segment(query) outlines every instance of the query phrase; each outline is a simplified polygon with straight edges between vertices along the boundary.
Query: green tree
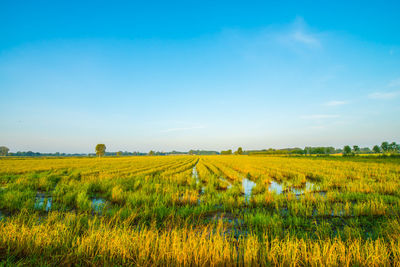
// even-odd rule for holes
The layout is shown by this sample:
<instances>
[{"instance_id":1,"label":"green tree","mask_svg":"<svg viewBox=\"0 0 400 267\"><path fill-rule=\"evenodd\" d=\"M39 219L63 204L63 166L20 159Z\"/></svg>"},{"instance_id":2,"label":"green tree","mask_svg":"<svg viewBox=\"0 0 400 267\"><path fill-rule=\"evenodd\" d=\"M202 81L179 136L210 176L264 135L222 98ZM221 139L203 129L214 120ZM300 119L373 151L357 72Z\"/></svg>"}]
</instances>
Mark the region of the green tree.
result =
<instances>
[{"instance_id":1,"label":"green tree","mask_svg":"<svg viewBox=\"0 0 400 267\"><path fill-rule=\"evenodd\" d=\"M239 147L236 152L235 154L242 155L243 154L243 150L242 147Z\"/></svg>"},{"instance_id":2,"label":"green tree","mask_svg":"<svg viewBox=\"0 0 400 267\"><path fill-rule=\"evenodd\" d=\"M100 157L105 155L105 152L106 148L105 144L97 144L95 149L96 151L96 155Z\"/></svg>"},{"instance_id":3,"label":"green tree","mask_svg":"<svg viewBox=\"0 0 400 267\"><path fill-rule=\"evenodd\" d=\"M360 151L360 150L359 146L355 145L353 146L353 150L355 153L359 153Z\"/></svg>"},{"instance_id":4,"label":"green tree","mask_svg":"<svg viewBox=\"0 0 400 267\"><path fill-rule=\"evenodd\" d=\"M376 144L373 148L374 153L380 153L381 151L380 147L377 145Z\"/></svg>"},{"instance_id":5,"label":"green tree","mask_svg":"<svg viewBox=\"0 0 400 267\"><path fill-rule=\"evenodd\" d=\"M221 154L224 155L231 155L232 154L232 150L230 148L229 150L223 151L221 151Z\"/></svg>"},{"instance_id":6,"label":"green tree","mask_svg":"<svg viewBox=\"0 0 400 267\"><path fill-rule=\"evenodd\" d=\"M398 150L399 145L397 144L395 143L397 142L392 142L389 146L389 151L393 152L397 152Z\"/></svg>"},{"instance_id":7,"label":"green tree","mask_svg":"<svg viewBox=\"0 0 400 267\"><path fill-rule=\"evenodd\" d=\"M351 153L351 147L347 145L346 145L343 150L343 155L350 155Z\"/></svg>"},{"instance_id":8,"label":"green tree","mask_svg":"<svg viewBox=\"0 0 400 267\"><path fill-rule=\"evenodd\" d=\"M384 151L382 152L387 152L389 149L389 143L385 141L386 142L382 142L381 147L381 149Z\"/></svg>"},{"instance_id":9,"label":"green tree","mask_svg":"<svg viewBox=\"0 0 400 267\"><path fill-rule=\"evenodd\" d=\"M148 154L150 156L154 156L155 154L156 153L152 150L150 150Z\"/></svg>"},{"instance_id":10,"label":"green tree","mask_svg":"<svg viewBox=\"0 0 400 267\"><path fill-rule=\"evenodd\" d=\"M122 151L118 151L116 154L118 157L122 155Z\"/></svg>"},{"instance_id":11,"label":"green tree","mask_svg":"<svg viewBox=\"0 0 400 267\"><path fill-rule=\"evenodd\" d=\"M1 146L0 149L0 156L7 156L9 151L9 149L7 147L3 146Z\"/></svg>"}]
</instances>

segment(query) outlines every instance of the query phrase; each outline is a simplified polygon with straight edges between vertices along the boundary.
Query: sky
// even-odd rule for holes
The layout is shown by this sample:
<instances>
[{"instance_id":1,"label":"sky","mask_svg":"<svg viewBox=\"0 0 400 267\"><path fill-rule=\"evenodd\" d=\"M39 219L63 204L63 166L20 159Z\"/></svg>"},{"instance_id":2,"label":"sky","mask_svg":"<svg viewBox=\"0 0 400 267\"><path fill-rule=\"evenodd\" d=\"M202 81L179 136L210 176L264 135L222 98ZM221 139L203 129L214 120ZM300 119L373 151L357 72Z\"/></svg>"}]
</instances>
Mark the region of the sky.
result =
<instances>
[{"instance_id":1,"label":"sky","mask_svg":"<svg viewBox=\"0 0 400 267\"><path fill-rule=\"evenodd\" d=\"M105 143L108 151L162 151L198 149L215 150L243 148L254 149L319 146L341 147L348 145L371 146L386 141L400 141L400 2L393 1L19 1L0 0L0 144L9 147L11 152L22 151L84 153L93 152L96 144Z\"/></svg>"}]
</instances>

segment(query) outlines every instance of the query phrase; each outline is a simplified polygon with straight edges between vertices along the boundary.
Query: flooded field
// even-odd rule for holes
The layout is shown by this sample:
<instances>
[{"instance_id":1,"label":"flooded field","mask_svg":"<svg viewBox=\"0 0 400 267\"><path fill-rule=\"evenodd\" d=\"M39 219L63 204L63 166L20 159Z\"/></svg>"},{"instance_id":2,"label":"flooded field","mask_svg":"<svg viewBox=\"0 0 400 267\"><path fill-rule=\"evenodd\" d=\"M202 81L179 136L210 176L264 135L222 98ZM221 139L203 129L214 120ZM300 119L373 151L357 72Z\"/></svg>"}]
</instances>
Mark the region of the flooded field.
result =
<instances>
[{"instance_id":1,"label":"flooded field","mask_svg":"<svg viewBox=\"0 0 400 267\"><path fill-rule=\"evenodd\" d=\"M160 266L166 262L183 265L178 259L182 252L189 257L188 263L198 258L219 263L227 262L231 265L242 265L253 260L268 265L275 263L271 255L279 258L279 262L290 262L281 251L301 246L308 253L321 246L334 247L335 254L328 258L321 254L319 261L329 264L329 260L333 257L339 265L349 263L363 265L369 261L371 255L385 251L380 257L389 257L380 263L396 263L400 241L398 237L400 209L400 160L371 159L360 161L349 159L318 159L277 157L221 156L170 156L166 157L139 157L88 159L82 158L60 159L27 159L23 161L10 159L0 161L0 246L9 249L2 257L17 257L22 249L27 257L37 257L39 250L41 257L55 261L65 254L91 261L96 257L103 263L112 258L121 264L137 262L147 265L147 257L137 251L158 256L150 262ZM306 262L312 263L296 250L292 250L293 255ZM354 254L349 248L356 246L363 251L363 255ZM20 242L11 242L16 236Z\"/></svg>"}]
</instances>

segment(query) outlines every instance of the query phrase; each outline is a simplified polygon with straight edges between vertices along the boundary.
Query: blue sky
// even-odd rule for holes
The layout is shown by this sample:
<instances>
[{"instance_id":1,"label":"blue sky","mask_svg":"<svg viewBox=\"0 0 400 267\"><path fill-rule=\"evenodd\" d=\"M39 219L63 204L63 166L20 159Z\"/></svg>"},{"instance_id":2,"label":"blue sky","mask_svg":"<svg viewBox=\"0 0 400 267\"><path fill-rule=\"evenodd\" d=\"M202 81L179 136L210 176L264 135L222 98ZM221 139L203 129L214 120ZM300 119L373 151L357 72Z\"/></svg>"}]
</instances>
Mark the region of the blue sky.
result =
<instances>
[{"instance_id":1,"label":"blue sky","mask_svg":"<svg viewBox=\"0 0 400 267\"><path fill-rule=\"evenodd\" d=\"M241 146L245 149L253 149L314 146L375 145L385 140L400 142L400 12L400 4L395 1L317 1L270 1L85 1L0 1L0 93L2 101L0 108L0 144L9 147L11 151L28 150L43 152L93 152L96 143L105 143L109 151L125 150L129 151L209 149L221 150Z\"/></svg>"}]
</instances>

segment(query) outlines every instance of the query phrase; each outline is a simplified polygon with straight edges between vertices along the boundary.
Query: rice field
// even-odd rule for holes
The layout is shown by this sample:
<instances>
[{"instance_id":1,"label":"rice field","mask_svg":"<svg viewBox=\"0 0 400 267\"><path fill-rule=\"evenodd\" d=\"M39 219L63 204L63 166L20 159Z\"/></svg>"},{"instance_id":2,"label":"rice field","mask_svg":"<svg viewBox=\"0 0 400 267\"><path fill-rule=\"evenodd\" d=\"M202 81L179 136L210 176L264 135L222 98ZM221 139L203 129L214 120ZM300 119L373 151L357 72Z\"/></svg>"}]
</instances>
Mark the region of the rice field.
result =
<instances>
[{"instance_id":1,"label":"rice field","mask_svg":"<svg viewBox=\"0 0 400 267\"><path fill-rule=\"evenodd\" d=\"M400 158L340 157L306 157L221 155L215 156L162 156L83 158L0 158L0 265L126 265L149 266L330 266L400 266Z\"/></svg>"}]
</instances>

